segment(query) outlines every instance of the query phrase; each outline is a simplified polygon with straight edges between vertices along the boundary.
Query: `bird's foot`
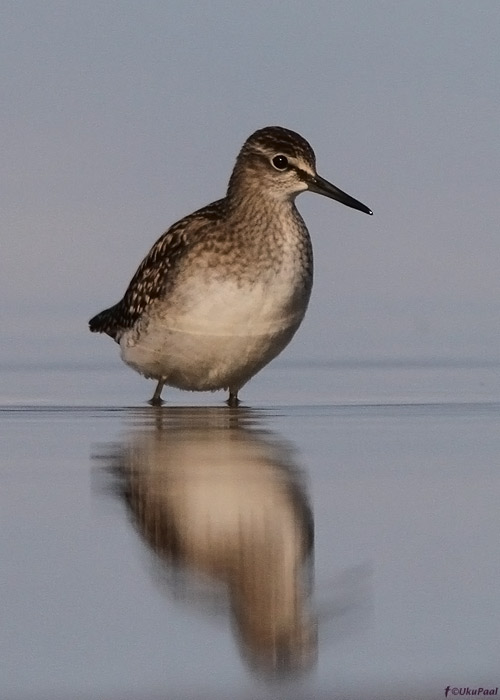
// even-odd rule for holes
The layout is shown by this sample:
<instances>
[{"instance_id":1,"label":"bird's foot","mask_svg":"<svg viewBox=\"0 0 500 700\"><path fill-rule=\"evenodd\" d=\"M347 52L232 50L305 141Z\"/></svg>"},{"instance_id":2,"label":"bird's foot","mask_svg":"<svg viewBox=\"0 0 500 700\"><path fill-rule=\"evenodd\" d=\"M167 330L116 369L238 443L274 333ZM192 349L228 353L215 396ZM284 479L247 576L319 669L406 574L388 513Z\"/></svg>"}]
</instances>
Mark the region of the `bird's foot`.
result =
<instances>
[{"instance_id":1,"label":"bird's foot","mask_svg":"<svg viewBox=\"0 0 500 700\"><path fill-rule=\"evenodd\" d=\"M238 398L237 393L234 393L230 392L227 400L226 403L229 407L234 408L239 406L241 402Z\"/></svg>"},{"instance_id":2,"label":"bird's foot","mask_svg":"<svg viewBox=\"0 0 500 700\"><path fill-rule=\"evenodd\" d=\"M147 403L152 406L157 407L163 406L162 405L166 402L160 397L159 397L153 396Z\"/></svg>"},{"instance_id":3,"label":"bird's foot","mask_svg":"<svg viewBox=\"0 0 500 700\"><path fill-rule=\"evenodd\" d=\"M147 402L152 406L162 406L164 402L161 398L161 394L166 380L159 380L156 388L152 398Z\"/></svg>"}]
</instances>

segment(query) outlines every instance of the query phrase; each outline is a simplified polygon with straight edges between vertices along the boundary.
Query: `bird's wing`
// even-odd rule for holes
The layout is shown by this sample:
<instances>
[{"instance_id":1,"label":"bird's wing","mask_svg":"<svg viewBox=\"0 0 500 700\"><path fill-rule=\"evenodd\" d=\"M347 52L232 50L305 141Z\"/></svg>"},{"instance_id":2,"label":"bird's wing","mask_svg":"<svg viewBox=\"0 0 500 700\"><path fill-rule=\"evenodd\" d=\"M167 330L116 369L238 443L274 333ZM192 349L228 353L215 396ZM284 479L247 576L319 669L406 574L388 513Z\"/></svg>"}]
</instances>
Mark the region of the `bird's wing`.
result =
<instances>
[{"instance_id":1,"label":"bird's wing","mask_svg":"<svg viewBox=\"0 0 500 700\"><path fill-rule=\"evenodd\" d=\"M172 269L190 246L200 239L207 224L212 221L217 209L220 211L220 202L215 202L172 225L155 243L136 271L121 301L98 314L89 321L89 327L92 332L106 333L118 341L122 331L132 327L151 303L163 295Z\"/></svg>"}]
</instances>

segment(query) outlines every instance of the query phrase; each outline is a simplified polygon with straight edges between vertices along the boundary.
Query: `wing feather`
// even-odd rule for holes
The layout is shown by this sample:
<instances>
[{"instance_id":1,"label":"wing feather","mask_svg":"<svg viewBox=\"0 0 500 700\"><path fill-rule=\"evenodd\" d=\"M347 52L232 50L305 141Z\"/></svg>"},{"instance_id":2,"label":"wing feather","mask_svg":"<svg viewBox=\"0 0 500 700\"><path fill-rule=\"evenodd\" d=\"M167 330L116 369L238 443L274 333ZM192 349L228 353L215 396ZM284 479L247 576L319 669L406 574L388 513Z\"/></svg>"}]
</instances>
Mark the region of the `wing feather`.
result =
<instances>
[{"instance_id":1,"label":"wing feather","mask_svg":"<svg viewBox=\"0 0 500 700\"><path fill-rule=\"evenodd\" d=\"M206 224L213 221L214 216L220 216L222 200L183 218L167 230L155 243L136 271L122 299L118 303L94 316L89 322L90 332L106 333L118 342L122 332L133 327L148 306L164 294L172 271L193 244L200 239Z\"/></svg>"}]
</instances>

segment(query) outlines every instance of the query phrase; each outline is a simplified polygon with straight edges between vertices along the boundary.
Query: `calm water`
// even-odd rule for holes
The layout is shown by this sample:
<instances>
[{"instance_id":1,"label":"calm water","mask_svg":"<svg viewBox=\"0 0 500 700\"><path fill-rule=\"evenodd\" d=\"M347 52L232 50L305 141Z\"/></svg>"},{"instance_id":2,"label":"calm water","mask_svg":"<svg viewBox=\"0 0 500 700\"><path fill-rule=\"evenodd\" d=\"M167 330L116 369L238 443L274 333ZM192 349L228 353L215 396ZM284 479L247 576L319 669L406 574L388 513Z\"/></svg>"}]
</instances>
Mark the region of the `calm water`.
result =
<instances>
[{"instance_id":1,"label":"calm water","mask_svg":"<svg viewBox=\"0 0 500 700\"><path fill-rule=\"evenodd\" d=\"M442 698L445 686L500 686L499 508L500 486L500 365L296 365L277 362L253 380L242 393L245 405L236 411L225 408L221 395L166 393L169 402L159 411L144 404L154 386L117 365L108 370L91 368L12 367L3 373L1 389L0 596L0 696L3 700L157 698Z\"/></svg>"}]
</instances>

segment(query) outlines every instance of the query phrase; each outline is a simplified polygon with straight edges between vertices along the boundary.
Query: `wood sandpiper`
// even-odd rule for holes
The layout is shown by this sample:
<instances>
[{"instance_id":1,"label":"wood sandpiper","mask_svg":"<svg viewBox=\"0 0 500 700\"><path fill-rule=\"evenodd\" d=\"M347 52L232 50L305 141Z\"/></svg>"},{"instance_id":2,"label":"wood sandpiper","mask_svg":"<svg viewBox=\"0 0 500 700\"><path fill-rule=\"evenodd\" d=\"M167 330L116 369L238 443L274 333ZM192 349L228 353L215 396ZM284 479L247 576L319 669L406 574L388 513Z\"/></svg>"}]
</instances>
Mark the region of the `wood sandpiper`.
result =
<instances>
[{"instance_id":1,"label":"wood sandpiper","mask_svg":"<svg viewBox=\"0 0 500 700\"><path fill-rule=\"evenodd\" d=\"M247 139L238 155L225 197L187 216L171 226L156 242L135 273L121 301L93 317L88 324L92 332L106 333L119 344L123 361L144 376L158 381L150 404L162 405L161 393L165 384L185 390L200 391L229 390L229 406L239 405L238 392L253 376L273 359L288 345L304 318L313 283L313 255L308 230L295 205L296 196L307 189L371 215L370 209L318 175L316 171L315 154L308 142L297 133L281 127L273 126L258 130Z\"/></svg>"}]
</instances>

